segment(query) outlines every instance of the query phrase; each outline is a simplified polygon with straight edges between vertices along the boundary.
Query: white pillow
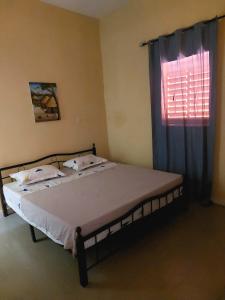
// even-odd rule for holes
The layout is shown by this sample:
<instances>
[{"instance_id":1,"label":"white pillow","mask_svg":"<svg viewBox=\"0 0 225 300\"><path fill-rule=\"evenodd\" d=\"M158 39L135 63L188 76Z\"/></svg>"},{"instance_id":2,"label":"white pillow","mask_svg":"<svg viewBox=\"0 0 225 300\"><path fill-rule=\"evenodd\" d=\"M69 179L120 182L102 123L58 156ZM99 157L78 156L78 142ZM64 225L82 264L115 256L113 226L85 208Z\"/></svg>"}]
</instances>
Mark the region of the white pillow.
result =
<instances>
[{"instance_id":1,"label":"white pillow","mask_svg":"<svg viewBox=\"0 0 225 300\"><path fill-rule=\"evenodd\" d=\"M103 158L95 156L95 155L90 154L90 155L83 156L79 157L76 157L63 163L63 166L70 168L72 168L77 171L80 171L93 166L106 162L107 160Z\"/></svg>"},{"instance_id":2,"label":"white pillow","mask_svg":"<svg viewBox=\"0 0 225 300\"><path fill-rule=\"evenodd\" d=\"M21 171L17 173L12 174L9 176L22 184L29 184L45 180L58 177L62 177L66 175L65 174L55 167L51 165L45 165L38 167L27 170Z\"/></svg>"}]
</instances>

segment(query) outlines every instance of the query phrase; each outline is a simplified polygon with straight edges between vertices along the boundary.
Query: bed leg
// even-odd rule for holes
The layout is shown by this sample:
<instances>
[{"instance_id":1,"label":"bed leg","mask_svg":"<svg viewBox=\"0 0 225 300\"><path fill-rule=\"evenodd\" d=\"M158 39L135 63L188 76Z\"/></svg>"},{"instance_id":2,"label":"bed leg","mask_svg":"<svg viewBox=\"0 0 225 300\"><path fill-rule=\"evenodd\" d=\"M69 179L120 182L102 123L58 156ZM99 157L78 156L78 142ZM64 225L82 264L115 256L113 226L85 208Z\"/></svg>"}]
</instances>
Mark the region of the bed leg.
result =
<instances>
[{"instance_id":1,"label":"bed leg","mask_svg":"<svg viewBox=\"0 0 225 300\"><path fill-rule=\"evenodd\" d=\"M97 153L95 143L94 143L92 149L93 156L94 154L96 157Z\"/></svg>"},{"instance_id":2,"label":"bed leg","mask_svg":"<svg viewBox=\"0 0 225 300\"><path fill-rule=\"evenodd\" d=\"M35 234L34 227L33 226L29 224L29 226L31 234L32 240L34 243L38 241L37 240Z\"/></svg>"},{"instance_id":3,"label":"bed leg","mask_svg":"<svg viewBox=\"0 0 225 300\"><path fill-rule=\"evenodd\" d=\"M185 195L183 195L182 198L181 210L183 211L187 211L189 207L189 200L187 196Z\"/></svg>"},{"instance_id":4,"label":"bed leg","mask_svg":"<svg viewBox=\"0 0 225 300\"><path fill-rule=\"evenodd\" d=\"M80 283L82 287L86 287L88 284L87 264L86 259L86 253L85 251L83 238L81 232L81 228L79 227L77 227L76 232L77 233L76 240L76 246L78 265L78 269L79 273Z\"/></svg>"},{"instance_id":5,"label":"bed leg","mask_svg":"<svg viewBox=\"0 0 225 300\"><path fill-rule=\"evenodd\" d=\"M6 218L9 214L8 211L7 206L3 192L3 186L1 176L0 177L0 197L2 208L4 218L5 216Z\"/></svg>"},{"instance_id":6,"label":"bed leg","mask_svg":"<svg viewBox=\"0 0 225 300\"><path fill-rule=\"evenodd\" d=\"M7 207L5 203L2 203L3 216L5 217L9 217L7 216L9 215Z\"/></svg>"}]
</instances>

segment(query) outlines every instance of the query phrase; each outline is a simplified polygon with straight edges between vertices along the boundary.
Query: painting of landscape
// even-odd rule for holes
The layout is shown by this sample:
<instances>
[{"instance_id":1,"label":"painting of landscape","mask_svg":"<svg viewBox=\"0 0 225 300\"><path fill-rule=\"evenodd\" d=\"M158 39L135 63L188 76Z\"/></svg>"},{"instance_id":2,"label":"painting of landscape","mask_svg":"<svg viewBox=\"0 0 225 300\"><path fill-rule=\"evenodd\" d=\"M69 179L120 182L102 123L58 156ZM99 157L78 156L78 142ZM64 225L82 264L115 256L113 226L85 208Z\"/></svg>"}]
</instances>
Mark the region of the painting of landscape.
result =
<instances>
[{"instance_id":1,"label":"painting of landscape","mask_svg":"<svg viewBox=\"0 0 225 300\"><path fill-rule=\"evenodd\" d=\"M35 122L39 122L50 121L59 120L60 118L58 103L56 93L56 84L54 83L45 83L31 82L29 83L31 95L34 114L35 118Z\"/></svg>"}]
</instances>

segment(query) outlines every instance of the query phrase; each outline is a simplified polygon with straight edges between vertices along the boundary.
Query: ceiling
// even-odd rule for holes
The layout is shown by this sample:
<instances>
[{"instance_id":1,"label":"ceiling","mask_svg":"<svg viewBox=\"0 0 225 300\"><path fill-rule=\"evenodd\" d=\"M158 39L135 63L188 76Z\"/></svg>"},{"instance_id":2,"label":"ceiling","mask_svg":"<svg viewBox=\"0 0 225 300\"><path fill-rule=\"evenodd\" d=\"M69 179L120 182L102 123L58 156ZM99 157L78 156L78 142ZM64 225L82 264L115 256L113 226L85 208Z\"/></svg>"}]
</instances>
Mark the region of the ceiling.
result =
<instances>
[{"instance_id":1,"label":"ceiling","mask_svg":"<svg viewBox=\"0 0 225 300\"><path fill-rule=\"evenodd\" d=\"M40 0L43 2L57 6L76 12L89 16L99 18L107 15L118 9L122 6L128 3L128 0Z\"/></svg>"}]
</instances>

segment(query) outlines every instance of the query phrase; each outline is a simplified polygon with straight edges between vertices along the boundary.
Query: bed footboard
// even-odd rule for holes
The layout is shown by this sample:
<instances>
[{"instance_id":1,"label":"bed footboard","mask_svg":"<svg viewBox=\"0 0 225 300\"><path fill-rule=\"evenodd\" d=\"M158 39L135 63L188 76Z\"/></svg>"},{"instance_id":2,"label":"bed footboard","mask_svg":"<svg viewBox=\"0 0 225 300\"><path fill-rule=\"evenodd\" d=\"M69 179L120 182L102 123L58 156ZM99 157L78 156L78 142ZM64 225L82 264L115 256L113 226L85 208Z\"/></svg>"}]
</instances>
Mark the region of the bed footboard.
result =
<instances>
[{"instance_id":1,"label":"bed footboard","mask_svg":"<svg viewBox=\"0 0 225 300\"><path fill-rule=\"evenodd\" d=\"M81 227L76 227L76 250L80 283L82 287L86 287L88 284L88 271L101 262L119 250L122 246L127 244L127 242L142 234L149 229L155 220L164 221L175 212L185 209L187 207L185 198L183 194L183 185L181 184L166 192L156 196L152 197L141 202L122 216L101 227L87 235L83 236ZM87 262L87 253L90 249L94 250L94 261L89 264ZM93 245L89 248L85 247L85 244L90 240L94 241ZM158 201L158 209L153 210L153 201ZM104 254L100 253L101 246L104 247ZM137 211L140 215L140 218L135 218ZM167 202L162 207L162 199ZM149 209L147 213L145 208L148 204ZM115 233L115 226L118 227ZM100 236L104 236L104 238L99 238ZM170 194L170 200L168 199Z\"/></svg>"}]
</instances>

